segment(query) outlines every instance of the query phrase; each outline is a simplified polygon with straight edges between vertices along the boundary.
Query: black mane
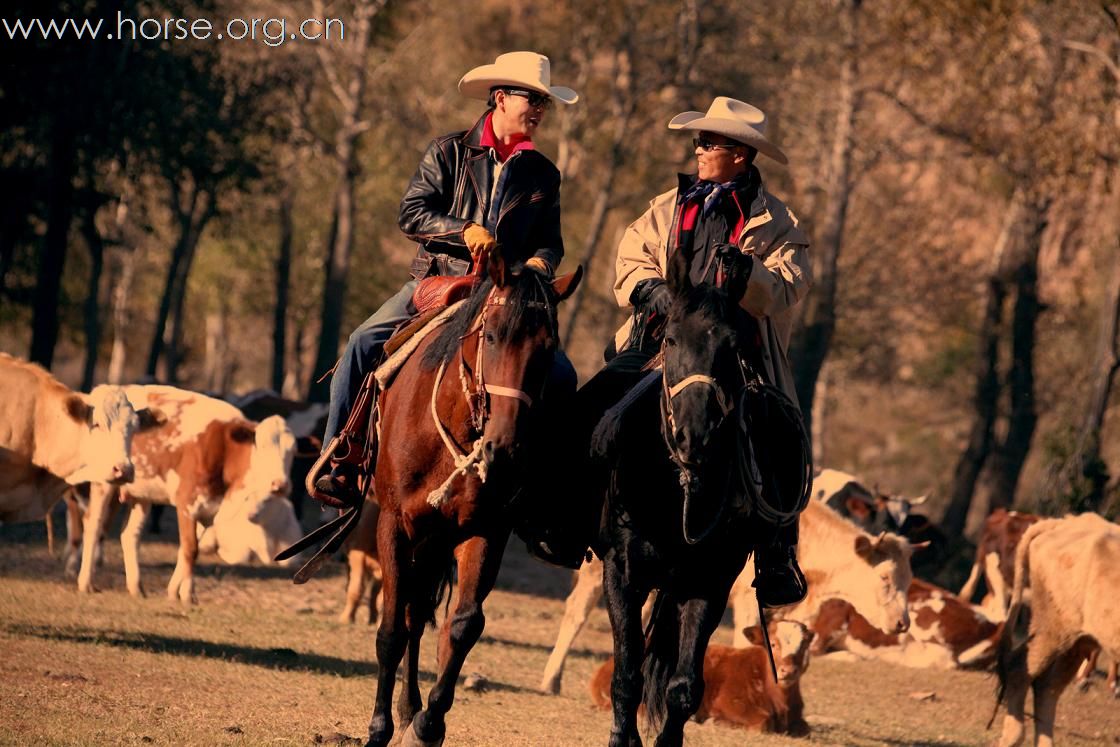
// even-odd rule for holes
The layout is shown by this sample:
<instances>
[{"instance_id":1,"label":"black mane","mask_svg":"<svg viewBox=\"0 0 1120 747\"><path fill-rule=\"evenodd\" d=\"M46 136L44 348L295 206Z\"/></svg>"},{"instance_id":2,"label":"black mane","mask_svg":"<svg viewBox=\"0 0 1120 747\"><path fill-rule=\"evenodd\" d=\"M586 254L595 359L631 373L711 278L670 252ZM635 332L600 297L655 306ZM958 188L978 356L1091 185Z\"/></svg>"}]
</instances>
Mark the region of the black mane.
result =
<instances>
[{"instance_id":1,"label":"black mane","mask_svg":"<svg viewBox=\"0 0 1120 747\"><path fill-rule=\"evenodd\" d=\"M552 287L537 273L530 270L525 270L510 276L511 291L506 304L507 313L501 323L491 328L500 341L511 340L520 331L537 328L545 323L556 336L557 322L555 311L557 300ZM431 370L446 362L450 362L459 351L464 337L479 314L493 287L493 283L488 277L474 291L467 301L436 334L436 338L425 352L421 363L424 369Z\"/></svg>"}]
</instances>

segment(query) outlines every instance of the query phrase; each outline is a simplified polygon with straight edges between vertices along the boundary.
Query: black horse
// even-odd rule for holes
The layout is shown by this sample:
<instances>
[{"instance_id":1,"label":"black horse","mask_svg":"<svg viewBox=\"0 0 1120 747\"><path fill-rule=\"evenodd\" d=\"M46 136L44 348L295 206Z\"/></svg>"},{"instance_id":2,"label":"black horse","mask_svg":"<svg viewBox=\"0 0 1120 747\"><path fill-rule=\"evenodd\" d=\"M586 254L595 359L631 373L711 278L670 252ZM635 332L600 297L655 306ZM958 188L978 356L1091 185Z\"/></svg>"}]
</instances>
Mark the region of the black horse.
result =
<instances>
[{"instance_id":1,"label":"black horse","mask_svg":"<svg viewBox=\"0 0 1120 747\"><path fill-rule=\"evenodd\" d=\"M737 306L747 280L733 267L723 287L691 283L685 253L675 253L666 278L675 298L665 326L662 347L662 375L647 374L645 393L634 397L621 417L609 412L596 434L595 448L613 464L597 549L604 560L604 582L614 641L615 668L611 688L614 720L609 745L641 745L636 718L639 705L644 702L658 747L682 744L684 725L699 707L703 693L703 660L708 643L723 614L731 586L743 568L753 546L768 540L774 530L754 520L769 505L778 505L761 485L759 443L746 433L764 387L743 357L753 344L747 338L754 322ZM650 632L642 633L641 607L652 590L658 590Z\"/></svg>"}]
</instances>

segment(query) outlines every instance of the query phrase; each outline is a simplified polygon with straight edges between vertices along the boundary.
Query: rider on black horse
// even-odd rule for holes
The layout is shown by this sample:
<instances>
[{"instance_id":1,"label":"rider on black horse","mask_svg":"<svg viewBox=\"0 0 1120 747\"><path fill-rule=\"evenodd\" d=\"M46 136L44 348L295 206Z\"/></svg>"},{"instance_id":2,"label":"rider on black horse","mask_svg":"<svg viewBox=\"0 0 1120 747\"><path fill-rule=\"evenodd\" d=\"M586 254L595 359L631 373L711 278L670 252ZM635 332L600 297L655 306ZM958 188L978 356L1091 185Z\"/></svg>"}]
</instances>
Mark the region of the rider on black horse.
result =
<instances>
[{"instance_id":1,"label":"rider on black horse","mask_svg":"<svg viewBox=\"0 0 1120 747\"><path fill-rule=\"evenodd\" d=\"M684 112L673 119L668 127L693 131L698 175L679 175L679 186L654 198L648 210L627 229L617 252L615 294L621 307L634 307L634 315L618 333L607 355L608 363L579 393L581 435L570 440L582 445L600 417L643 377L643 369L658 352L663 324L672 297L665 280L669 255L683 249L692 254L691 281L719 284L730 263L739 263L738 271L749 276L739 305L744 309L741 338L750 342L741 353L748 365L795 404L797 399L787 353L792 321L792 309L809 291L808 238L798 227L794 214L765 188L754 160L759 152L785 165L787 156L764 136L766 116L754 106L731 98L716 97L707 112ZM803 600L808 588L796 561L797 521L784 527L774 527L756 554L756 587L760 603L771 608ZM557 557L580 555L595 533L604 486L602 468L590 464L584 472L599 476L597 490L570 492L589 496L585 510L570 510L567 531L548 536L548 542ZM783 455L782 450L802 451L803 444L777 444L778 458L809 458L805 454ZM779 495L787 511L797 503L799 495Z\"/></svg>"}]
</instances>

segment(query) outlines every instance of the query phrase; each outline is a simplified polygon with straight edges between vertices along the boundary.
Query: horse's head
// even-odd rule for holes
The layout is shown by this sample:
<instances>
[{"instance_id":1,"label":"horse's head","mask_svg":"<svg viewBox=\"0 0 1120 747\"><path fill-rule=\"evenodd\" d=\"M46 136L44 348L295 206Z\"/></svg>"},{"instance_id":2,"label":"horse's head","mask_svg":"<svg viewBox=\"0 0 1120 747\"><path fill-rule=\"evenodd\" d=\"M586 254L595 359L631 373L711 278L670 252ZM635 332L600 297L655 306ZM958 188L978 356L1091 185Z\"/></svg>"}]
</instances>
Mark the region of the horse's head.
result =
<instances>
[{"instance_id":1,"label":"horse's head","mask_svg":"<svg viewBox=\"0 0 1120 747\"><path fill-rule=\"evenodd\" d=\"M530 410L538 405L551 370L558 341L557 304L573 293L582 277L582 266L572 273L550 280L531 270L508 265L499 252L493 252L488 259L487 276L443 334L459 353L461 364L459 377L468 395L474 430L481 437L481 456L487 467L503 462L516 462L524 439L523 430ZM446 348L441 352L437 343L432 353L448 358Z\"/></svg>"},{"instance_id":2,"label":"horse's head","mask_svg":"<svg viewBox=\"0 0 1120 747\"><path fill-rule=\"evenodd\" d=\"M693 285L688 274L689 258L679 251L670 262L667 281L674 299L664 330L663 353L663 426L666 442L681 467L696 468L726 460L729 439L721 437L743 383L739 360L740 342L734 318L741 313L737 301L742 294L744 280L733 275L721 288L705 283Z\"/></svg>"}]
</instances>

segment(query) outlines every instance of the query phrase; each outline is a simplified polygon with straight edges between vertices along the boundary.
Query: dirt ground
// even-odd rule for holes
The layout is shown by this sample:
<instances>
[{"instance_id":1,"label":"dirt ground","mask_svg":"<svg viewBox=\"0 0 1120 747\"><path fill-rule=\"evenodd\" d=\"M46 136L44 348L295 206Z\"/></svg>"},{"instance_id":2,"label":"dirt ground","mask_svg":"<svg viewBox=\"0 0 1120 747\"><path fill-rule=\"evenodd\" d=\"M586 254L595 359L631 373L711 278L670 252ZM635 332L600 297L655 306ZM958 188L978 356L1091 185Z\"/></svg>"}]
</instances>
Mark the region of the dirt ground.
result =
<instances>
[{"instance_id":1,"label":"dirt ground","mask_svg":"<svg viewBox=\"0 0 1120 747\"><path fill-rule=\"evenodd\" d=\"M364 624L346 626L335 621L343 602L345 570L333 563L306 586L294 586L282 569L224 566L214 557L204 558L196 586L199 606L185 610L162 594L174 564L175 543L159 536L146 538L140 554L148 598L132 599L125 592L119 545L109 541L98 579L101 593L82 596L48 552L42 524L0 528L0 743L26 745L172 744L179 745L303 745L336 741L339 734L364 738L375 691L374 629ZM459 691L449 718L447 745L602 745L609 734L609 715L592 707L586 687L591 674L611 648L606 612L597 610L576 642L560 696L545 696L536 689L560 619L571 575L531 560L516 542L510 546L497 590L486 603L487 628L463 672L481 674L490 684L484 691ZM824 660L815 660L802 681L813 743L854 745L974 745L991 743L999 729L985 730L993 703L994 679L985 673L912 670L879 663ZM1120 708L1099 682L1087 693L1067 692L1059 707L1057 742L1078 745L1120 744ZM755 735L713 724L689 724L685 744L698 746L794 744L796 740ZM426 637L421 688L431 687L435 632ZM729 644L732 632L726 623L715 640Z\"/></svg>"}]
</instances>

